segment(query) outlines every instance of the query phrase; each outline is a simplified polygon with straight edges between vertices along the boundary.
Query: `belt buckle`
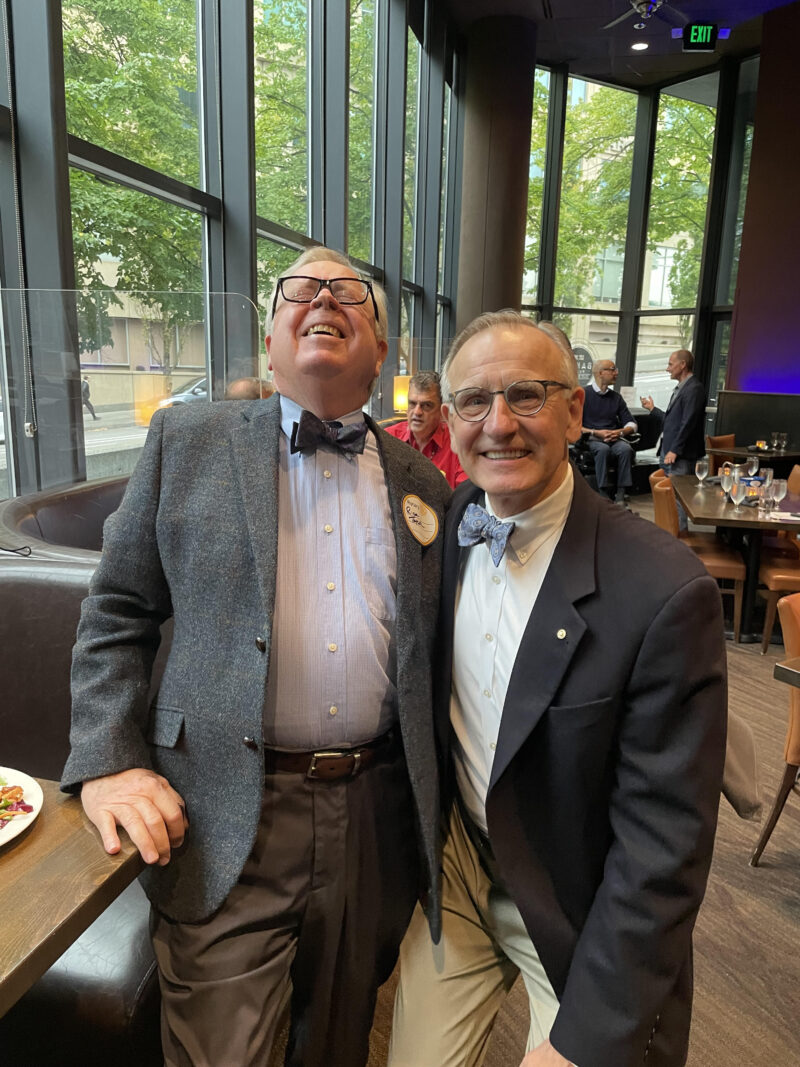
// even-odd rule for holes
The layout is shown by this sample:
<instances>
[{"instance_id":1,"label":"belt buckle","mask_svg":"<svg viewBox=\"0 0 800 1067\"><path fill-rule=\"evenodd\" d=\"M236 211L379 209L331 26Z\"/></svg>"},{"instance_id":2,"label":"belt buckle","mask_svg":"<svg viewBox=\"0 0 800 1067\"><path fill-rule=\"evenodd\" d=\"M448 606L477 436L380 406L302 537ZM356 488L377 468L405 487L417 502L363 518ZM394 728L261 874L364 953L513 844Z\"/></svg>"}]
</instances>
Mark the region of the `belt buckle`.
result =
<instances>
[{"instance_id":1,"label":"belt buckle","mask_svg":"<svg viewBox=\"0 0 800 1067\"><path fill-rule=\"evenodd\" d=\"M316 771L316 765L319 758L338 758L348 754L340 750L330 751L319 751L313 753L306 775L307 778L316 780L319 777Z\"/></svg>"}]
</instances>

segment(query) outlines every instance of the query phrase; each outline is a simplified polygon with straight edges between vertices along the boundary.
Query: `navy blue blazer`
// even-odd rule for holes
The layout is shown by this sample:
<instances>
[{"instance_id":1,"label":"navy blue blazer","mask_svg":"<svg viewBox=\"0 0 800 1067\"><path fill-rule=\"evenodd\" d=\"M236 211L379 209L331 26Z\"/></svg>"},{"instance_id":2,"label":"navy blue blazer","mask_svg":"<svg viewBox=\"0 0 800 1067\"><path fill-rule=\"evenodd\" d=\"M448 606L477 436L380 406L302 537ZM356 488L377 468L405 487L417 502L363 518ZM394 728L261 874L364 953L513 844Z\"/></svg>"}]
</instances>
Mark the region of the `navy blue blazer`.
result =
<instances>
[{"instance_id":1,"label":"navy blue blazer","mask_svg":"<svg viewBox=\"0 0 800 1067\"><path fill-rule=\"evenodd\" d=\"M705 454L705 393L701 382L692 374L683 384L666 412L654 407L651 414L659 424L663 435L659 455L663 458L668 452L674 452L679 459L693 461Z\"/></svg>"},{"instance_id":2,"label":"navy blue blazer","mask_svg":"<svg viewBox=\"0 0 800 1067\"><path fill-rule=\"evenodd\" d=\"M561 1004L550 1037L555 1048L573 1062L598 1067L634 1067L680 1067L686 1060L692 996L692 930L705 890L716 824L725 751L727 693L725 648L719 590L695 555L674 537L602 499L577 474L571 511L521 641L507 691L486 804L489 837L504 881L516 904ZM457 527L466 505L484 496L471 482L456 489L446 523L436 702L437 740L447 767L450 734L449 703L454 608L460 570L468 550L457 547Z\"/></svg>"}]
</instances>

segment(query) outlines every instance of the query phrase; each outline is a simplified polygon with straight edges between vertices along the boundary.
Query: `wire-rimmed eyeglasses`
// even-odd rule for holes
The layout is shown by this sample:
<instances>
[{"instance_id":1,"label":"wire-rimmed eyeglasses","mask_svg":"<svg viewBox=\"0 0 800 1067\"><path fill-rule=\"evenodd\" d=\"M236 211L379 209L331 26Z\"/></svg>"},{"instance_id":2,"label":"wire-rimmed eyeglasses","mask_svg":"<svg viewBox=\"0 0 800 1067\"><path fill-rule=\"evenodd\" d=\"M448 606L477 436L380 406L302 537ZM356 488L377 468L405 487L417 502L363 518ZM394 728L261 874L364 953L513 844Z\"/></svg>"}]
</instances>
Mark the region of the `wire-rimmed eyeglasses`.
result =
<instances>
[{"instance_id":1,"label":"wire-rimmed eyeglasses","mask_svg":"<svg viewBox=\"0 0 800 1067\"><path fill-rule=\"evenodd\" d=\"M362 305L371 297L376 321L380 318L371 282L353 277L341 277L329 279L321 279L309 276L294 275L279 278L277 282L272 311L274 317L279 293L287 302L302 303L311 303L319 294L323 288L327 288L335 300L342 305Z\"/></svg>"},{"instance_id":2,"label":"wire-rimmed eyeglasses","mask_svg":"<svg viewBox=\"0 0 800 1067\"><path fill-rule=\"evenodd\" d=\"M473 422L483 421L490 413L496 395L504 395L506 403L511 411L518 416L526 417L538 414L546 402L548 388L571 390L572 386L553 380L521 380L509 384L505 389L493 391L471 387L461 389L450 395L450 401L457 415L464 421Z\"/></svg>"}]
</instances>

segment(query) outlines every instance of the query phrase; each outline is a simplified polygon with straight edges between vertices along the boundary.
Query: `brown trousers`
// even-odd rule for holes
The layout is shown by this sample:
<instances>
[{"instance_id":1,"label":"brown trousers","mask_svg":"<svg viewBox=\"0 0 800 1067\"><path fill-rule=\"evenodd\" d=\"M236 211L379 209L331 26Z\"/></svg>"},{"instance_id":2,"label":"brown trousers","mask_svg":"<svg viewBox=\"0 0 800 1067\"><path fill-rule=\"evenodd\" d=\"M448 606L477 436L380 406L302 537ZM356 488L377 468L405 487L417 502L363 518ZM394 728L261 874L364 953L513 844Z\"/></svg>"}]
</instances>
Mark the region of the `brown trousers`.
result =
<instances>
[{"instance_id":1,"label":"brown trousers","mask_svg":"<svg viewBox=\"0 0 800 1067\"><path fill-rule=\"evenodd\" d=\"M368 1060L369 1038L378 987L390 976L419 891L419 861L410 786L403 754L373 766L355 778L330 782L310 781L301 774L278 772L266 775L261 821L255 845L238 881L220 911L202 924L179 924L154 914L152 932L162 988L162 1040L167 1067L265 1067L289 1003L291 1007L289 1040L285 1059L286 1067L362 1067Z\"/></svg>"}]
</instances>

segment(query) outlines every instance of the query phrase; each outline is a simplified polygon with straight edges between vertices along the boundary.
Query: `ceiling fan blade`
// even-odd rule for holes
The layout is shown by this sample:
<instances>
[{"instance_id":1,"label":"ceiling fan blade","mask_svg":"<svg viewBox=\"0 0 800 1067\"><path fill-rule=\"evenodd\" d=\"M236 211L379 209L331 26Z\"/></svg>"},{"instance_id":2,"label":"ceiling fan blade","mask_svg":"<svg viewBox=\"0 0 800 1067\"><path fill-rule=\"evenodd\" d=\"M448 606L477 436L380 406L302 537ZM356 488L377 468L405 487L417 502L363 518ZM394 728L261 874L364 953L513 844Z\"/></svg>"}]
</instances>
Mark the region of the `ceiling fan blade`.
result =
<instances>
[{"instance_id":1,"label":"ceiling fan blade","mask_svg":"<svg viewBox=\"0 0 800 1067\"><path fill-rule=\"evenodd\" d=\"M635 10L632 8L606 25L602 27L602 30L606 30L612 28L626 19L636 14Z\"/></svg>"},{"instance_id":2,"label":"ceiling fan blade","mask_svg":"<svg viewBox=\"0 0 800 1067\"><path fill-rule=\"evenodd\" d=\"M670 24L675 25L684 26L689 23L690 18L674 6L670 4L665 4L655 11L655 16L660 19Z\"/></svg>"}]
</instances>

